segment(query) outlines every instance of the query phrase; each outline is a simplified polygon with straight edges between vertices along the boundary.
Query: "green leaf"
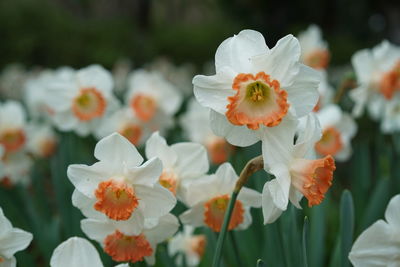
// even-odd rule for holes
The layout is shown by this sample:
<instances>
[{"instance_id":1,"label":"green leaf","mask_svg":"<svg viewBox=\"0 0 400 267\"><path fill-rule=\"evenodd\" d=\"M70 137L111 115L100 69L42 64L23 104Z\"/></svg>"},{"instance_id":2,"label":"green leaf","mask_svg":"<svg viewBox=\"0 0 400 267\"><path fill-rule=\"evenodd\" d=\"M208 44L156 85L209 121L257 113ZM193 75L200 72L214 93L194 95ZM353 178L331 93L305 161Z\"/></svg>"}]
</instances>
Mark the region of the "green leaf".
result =
<instances>
[{"instance_id":1,"label":"green leaf","mask_svg":"<svg viewBox=\"0 0 400 267\"><path fill-rule=\"evenodd\" d=\"M341 199L340 222L340 239L341 237L340 246L340 252L341 262L340 260L341 265L339 266L346 267L351 265L348 259L348 255L351 249L353 241L354 223L354 209L352 196L349 190L345 190L342 194Z\"/></svg>"},{"instance_id":2,"label":"green leaf","mask_svg":"<svg viewBox=\"0 0 400 267\"><path fill-rule=\"evenodd\" d=\"M308 220L307 215L304 219L303 231L302 236L302 245L303 261L303 265L304 267L308 267L307 247L308 235Z\"/></svg>"}]
</instances>

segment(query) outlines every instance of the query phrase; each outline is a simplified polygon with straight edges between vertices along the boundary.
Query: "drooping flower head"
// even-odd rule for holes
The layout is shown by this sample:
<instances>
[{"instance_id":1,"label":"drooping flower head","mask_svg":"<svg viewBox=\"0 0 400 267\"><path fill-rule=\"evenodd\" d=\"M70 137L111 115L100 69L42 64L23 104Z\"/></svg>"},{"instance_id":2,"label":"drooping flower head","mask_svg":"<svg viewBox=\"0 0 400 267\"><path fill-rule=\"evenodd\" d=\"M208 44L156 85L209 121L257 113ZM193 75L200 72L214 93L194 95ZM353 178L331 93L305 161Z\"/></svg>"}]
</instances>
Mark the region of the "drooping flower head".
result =
<instances>
[{"instance_id":1,"label":"drooping flower head","mask_svg":"<svg viewBox=\"0 0 400 267\"><path fill-rule=\"evenodd\" d=\"M114 133L98 142L95 148L94 155L99 161L90 166L81 164L73 164L68 167L67 173L70 180L74 185L78 191L94 202L94 209L104 214L109 218L115 220L127 220L132 219L132 231L139 232L143 226L144 217L159 217L167 213L174 207L176 200L170 192L158 184L158 179L161 174L162 168L161 160L153 158L143 164L143 159L136 149L127 139L116 133Z\"/></svg>"},{"instance_id":2,"label":"drooping flower head","mask_svg":"<svg viewBox=\"0 0 400 267\"><path fill-rule=\"evenodd\" d=\"M190 99L186 113L180 118L181 125L186 135L190 141L195 142L202 144L206 147L211 162L215 164L221 164L224 162L228 161L230 155L233 151L234 147L231 145L223 138L214 134L210 127L210 109L202 106L194 99Z\"/></svg>"},{"instance_id":3,"label":"drooping flower head","mask_svg":"<svg viewBox=\"0 0 400 267\"><path fill-rule=\"evenodd\" d=\"M232 167L229 163L223 163L217 170L215 174L200 178L195 182L189 184L186 203L191 207L180 216L181 221L185 224L195 227L206 226L210 227L213 231L218 232L221 230L224 216L228 206L229 201L238 177ZM250 207L261 207L261 195L257 191L244 187L241 190L235 203L231 220L228 227L229 230L238 229L246 229L251 223Z\"/></svg>"},{"instance_id":4,"label":"drooping flower head","mask_svg":"<svg viewBox=\"0 0 400 267\"><path fill-rule=\"evenodd\" d=\"M22 106L19 102L13 101L7 101L7 102L0 104L0 145L2 145L6 153L13 153L19 151L23 149L26 143L26 115L24 110Z\"/></svg>"},{"instance_id":5,"label":"drooping flower head","mask_svg":"<svg viewBox=\"0 0 400 267\"><path fill-rule=\"evenodd\" d=\"M322 202L326 193L332 184L333 174L335 167L335 163L333 157L329 155L319 159L314 159L310 158L315 144L321 137L321 130L318 121L313 114L310 114L307 119L306 125L294 144L295 133L297 128L297 121L292 119L287 119L283 122L286 127L278 127L265 133L264 144L272 149L267 150L263 150L264 166L265 170L276 177L264 185L262 196L262 206L264 217L264 223L273 223L287 207L289 201L298 208L300 208L299 202L303 195L307 198L309 206L319 205Z\"/></svg>"},{"instance_id":6,"label":"drooping flower head","mask_svg":"<svg viewBox=\"0 0 400 267\"><path fill-rule=\"evenodd\" d=\"M322 39L322 34L320 28L316 25L310 25L306 31L300 33L298 37L301 47L301 61L305 64L315 69L321 70L326 69L329 63L330 57L330 51L329 53L327 42Z\"/></svg>"},{"instance_id":7,"label":"drooping flower head","mask_svg":"<svg viewBox=\"0 0 400 267\"><path fill-rule=\"evenodd\" d=\"M110 73L99 65L92 65L88 67L77 71L71 71L62 77L58 77L48 84L46 103L54 113L52 119L57 127L62 131L74 131L81 136L85 136L92 132L98 125L102 117L109 111L115 109L118 105L112 94L113 82Z\"/></svg>"},{"instance_id":8,"label":"drooping flower head","mask_svg":"<svg viewBox=\"0 0 400 267\"><path fill-rule=\"evenodd\" d=\"M196 75L193 80L195 96L201 105L211 108L211 127L217 135L225 137L231 144L241 146L248 146L260 140L261 132L278 127L286 116L292 116L301 117L311 112L317 103L318 95L317 89L320 78L318 72L304 65L299 62L301 50L299 43L295 37L288 35L278 41L272 49L268 48L262 35L258 32L250 30L243 30L239 34L227 39L218 47L215 57L216 74L212 76Z\"/></svg>"},{"instance_id":9,"label":"drooping flower head","mask_svg":"<svg viewBox=\"0 0 400 267\"><path fill-rule=\"evenodd\" d=\"M186 142L179 143L168 146L165 139L158 134L156 131L146 142L146 158L152 158L157 157L163 162L163 169L159 181L161 185L168 189L173 193L176 194L179 199L183 201L185 200L185 192L183 187L188 183L201 176L205 175L209 168L209 164L207 154L205 149L202 145L194 143Z\"/></svg>"},{"instance_id":10,"label":"drooping flower head","mask_svg":"<svg viewBox=\"0 0 400 267\"><path fill-rule=\"evenodd\" d=\"M19 251L23 250L28 247L31 242L33 237L31 233L22 230L18 228L13 228L12 224L5 216L2 209L0 207L0 266L5 266L16 267L16 260L14 254Z\"/></svg>"},{"instance_id":11,"label":"drooping flower head","mask_svg":"<svg viewBox=\"0 0 400 267\"><path fill-rule=\"evenodd\" d=\"M169 255L172 257L177 255L175 261L178 266L181 266L183 263L183 257L185 257L186 263L189 266L197 266L200 262L205 251L206 241L206 236L202 234L194 234L194 228L188 225L185 225L182 232L177 233L174 237L169 240L168 249Z\"/></svg>"},{"instance_id":12,"label":"drooping flower head","mask_svg":"<svg viewBox=\"0 0 400 267\"><path fill-rule=\"evenodd\" d=\"M101 220L89 218L81 221L81 227L84 233L90 238L100 243L106 253L111 256L114 261L123 262L131 262L133 263L144 260L149 264L153 265L155 262L155 255L157 244L162 242L171 237L178 230L179 224L177 218L171 214L167 214L157 219L146 219L144 227L139 233L132 235L125 232L109 220Z\"/></svg>"}]
</instances>

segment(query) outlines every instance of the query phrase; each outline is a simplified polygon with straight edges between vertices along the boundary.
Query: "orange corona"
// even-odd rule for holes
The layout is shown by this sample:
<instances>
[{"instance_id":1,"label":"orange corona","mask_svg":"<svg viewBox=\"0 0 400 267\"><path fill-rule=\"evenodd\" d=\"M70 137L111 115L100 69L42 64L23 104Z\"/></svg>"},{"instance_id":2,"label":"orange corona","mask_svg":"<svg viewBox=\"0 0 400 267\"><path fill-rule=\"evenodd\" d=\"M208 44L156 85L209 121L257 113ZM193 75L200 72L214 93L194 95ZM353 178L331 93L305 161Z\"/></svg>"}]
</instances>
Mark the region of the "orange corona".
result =
<instances>
[{"instance_id":1,"label":"orange corona","mask_svg":"<svg viewBox=\"0 0 400 267\"><path fill-rule=\"evenodd\" d=\"M225 213L227 209L230 198L231 196L225 195L215 197L208 201L204 205L204 221L206 225L216 232L220 232L222 225ZM228 230L232 230L242 223L244 219L244 209L241 201L237 200L234 207L232 212L232 216L228 226Z\"/></svg>"},{"instance_id":2,"label":"orange corona","mask_svg":"<svg viewBox=\"0 0 400 267\"><path fill-rule=\"evenodd\" d=\"M113 180L110 180L101 182L95 192L95 194L97 201L94 206L95 209L105 214L110 218L116 220L127 220L131 215L137 207L139 203L133 188L129 186L122 182L118 182Z\"/></svg>"},{"instance_id":3,"label":"orange corona","mask_svg":"<svg viewBox=\"0 0 400 267\"><path fill-rule=\"evenodd\" d=\"M287 100L287 93L285 90L281 90L279 82L270 78L271 77L263 72L259 72L257 75L239 73L235 78L232 86L233 90L237 91L235 95L228 98L228 102L226 114L227 119L234 125L246 125L249 129L256 130L262 125L269 127L277 126L282 121L283 117L287 114L289 107Z\"/></svg>"},{"instance_id":4,"label":"orange corona","mask_svg":"<svg viewBox=\"0 0 400 267\"><path fill-rule=\"evenodd\" d=\"M0 134L0 143L4 148L6 152L15 152L19 150L23 147L26 142L26 137L24 131L21 129L9 129L7 130L6 130Z\"/></svg>"},{"instance_id":5,"label":"orange corona","mask_svg":"<svg viewBox=\"0 0 400 267\"><path fill-rule=\"evenodd\" d=\"M319 49L312 52L305 56L304 63L309 66L315 69L326 69L329 63L330 57L330 55L328 51L324 49Z\"/></svg>"},{"instance_id":6,"label":"orange corona","mask_svg":"<svg viewBox=\"0 0 400 267\"><path fill-rule=\"evenodd\" d=\"M128 124L121 128L121 129L119 132L120 134L129 140L132 144L137 145L138 145L139 142L142 136L142 130L140 126L132 123L130 124Z\"/></svg>"},{"instance_id":7,"label":"orange corona","mask_svg":"<svg viewBox=\"0 0 400 267\"><path fill-rule=\"evenodd\" d=\"M132 108L135 112L138 117L143 121L147 121L151 120L154 116L157 108L155 99L151 96L143 94L137 94L132 98L131 102L131 106Z\"/></svg>"},{"instance_id":8,"label":"orange corona","mask_svg":"<svg viewBox=\"0 0 400 267\"><path fill-rule=\"evenodd\" d=\"M193 252L200 258L202 257L205 251L206 242L206 238L205 235L195 235L197 236L193 236L190 240L189 246L191 251Z\"/></svg>"},{"instance_id":9,"label":"orange corona","mask_svg":"<svg viewBox=\"0 0 400 267\"><path fill-rule=\"evenodd\" d=\"M324 158L315 160L300 159L296 160L294 164L291 169L292 179L292 184L307 198L309 207L320 204L323 200L325 196L325 194L332 184L333 175L333 171L336 169L334 160L332 156L329 155Z\"/></svg>"},{"instance_id":10,"label":"orange corona","mask_svg":"<svg viewBox=\"0 0 400 267\"><path fill-rule=\"evenodd\" d=\"M82 121L86 121L91 120L95 118L100 117L104 114L106 107L106 101L103 95L99 91L94 88L84 88L80 90L79 95L74 98L72 106L72 110L74 114L78 119Z\"/></svg>"},{"instance_id":11,"label":"orange corona","mask_svg":"<svg viewBox=\"0 0 400 267\"><path fill-rule=\"evenodd\" d=\"M396 91L400 91L400 61L398 61L395 66L391 71L385 73L382 78L379 87L380 91L384 97L388 100L392 99Z\"/></svg>"},{"instance_id":12,"label":"orange corona","mask_svg":"<svg viewBox=\"0 0 400 267\"><path fill-rule=\"evenodd\" d=\"M164 170L161 175L159 179L159 183L164 187L171 191L174 195L176 195L177 185L177 178L175 173L171 170Z\"/></svg>"},{"instance_id":13,"label":"orange corona","mask_svg":"<svg viewBox=\"0 0 400 267\"><path fill-rule=\"evenodd\" d=\"M135 236L131 236L125 235L117 230L112 234L107 236L104 241L104 250L107 254L111 256L114 261L123 262L129 261L133 263L140 261L142 261L144 257L151 256L153 252L153 250L146 238L143 234Z\"/></svg>"},{"instance_id":14,"label":"orange corona","mask_svg":"<svg viewBox=\"0 0 400 267\"><path fill-rule=\"evenodd\" d=\"M206 146L211 160L214 164L220 164L228 160L229 157L233 148L229 143L227 143L225 139L220 137L216 137L209 141Z\"/></svg>"},{"instance_id":15,"label":"orange corona","mask_svg":"<svg viewBox=\"0 0 400 267\"><path fill-rule=\"evenodd\" d=\"M343 149L343 145L340 132L333 127L329 127L323 131L322 138L315 144L315 148L318 154L323 155L321 156L332 155L334 156Z\"/></svg>"}]
</instances>

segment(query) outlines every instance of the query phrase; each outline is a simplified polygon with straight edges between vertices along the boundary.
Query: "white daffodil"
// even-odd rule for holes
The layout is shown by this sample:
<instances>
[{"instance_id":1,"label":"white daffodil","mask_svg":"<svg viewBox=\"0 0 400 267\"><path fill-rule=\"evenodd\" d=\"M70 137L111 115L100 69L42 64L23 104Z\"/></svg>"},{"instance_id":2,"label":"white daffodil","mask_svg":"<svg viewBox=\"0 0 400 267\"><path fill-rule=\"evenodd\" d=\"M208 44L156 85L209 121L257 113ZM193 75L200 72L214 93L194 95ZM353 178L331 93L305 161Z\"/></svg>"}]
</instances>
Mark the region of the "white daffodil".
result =
<instances>
[{"instance_id":1,"label":"white daffodil","mask_svg":"<svg viewBox=\"0 0 400 267\"><path fill-rule=\"evenodd\" d=\"M81 136L85 136L89 134L97 128L102 117L108 112L116 108L118 104L112 93L113 81L110 73L99 65L92 65L88 67L77 71L66 77L56 79L52 82L48 84L46 103L50 108L53 113L51 117L57 128L63 131L74 131Z\"/></svg>"},{"instance_id":2,"label":"white daffodil","mask_svg":"<svg viewBox=\"0 0 400 267\"><path fill-rule=\"evenodd\" d=\"M5 154L2 159L3 171L2 175L0 178L0 184L6 187L11 187L17 184L28 185L30 182L30 171L33 164L31 157L29 157L25 151L21 151L15 153Z\"/></svg>"},{"instance_id":3,"label":"white daffodil","mask_svg":"<svg viewBox=\"0 0 400 267\"><path fill-rule=\"evenodd\" d=\"M322 34L320 28L316 25L310 25L307 30L299 34L298 39L300 43L301 49L301 61L305 64L315 69L321 70L326 69L329 63L330 58L330 54L328 48L327 42L322 39Z\"/></svg>"},{"instance_id":4,"label":"white daffodil","mask_svg":"<svg viewBox=\"0 0 400 267\"><path fill-rule=\"evenodd\" d=\"M18 228L14 228L9 220L5 216L2 209L0 207L0 267L16 267L16 260L14 254L19 251L26 249L31 242L33 238L32 234L28 232L22 230Z\"/></svg>"},{"instance_id":5,"label":"white daffodil","mask_svg":"<svg viewBox=\"0 0 400 267\"><path fill-rule=\"evenodd\" d=\"M187 266L191 267L198 266L204 253L206 244L206 238L204 234L196 235L193 234L194 228L190 226L185 225L182 232L177 233L176 235L169 240L168 247L169 256L173 257L177 254L175 262L176 262L177 266L182 266L184 261L183 257L185 257L185 261Z\"/></svg>"},{"instance_id":6,"label":"white daffodil","mask_svg":"<svg viewBox=\"0 0 400 267\"><path fill-rule=\"evenodd\" d=\"M211 162L215 164L221 164L224 162L228 161L230 155L233 151L234 147L231 145L223 138L214 134L210 127L210 109L202 106L196 101L193 97L189 102L186 113L180 118L180 122L185 134L190 141L199 143L205 146L208 152L209 157Z\"/></svg>"},{"instance_id":7,"label":"white daffodil","mask_svg":"<svg viewBox=\"0 0 400 267\"><path fill-rule=\"evenodd\" d=\"M156 114L153 119L147 122L140 120L131 108L125 107L118 110L103 119L102 123L99 127L95 132L96 137L100 139L114 132L118 132L136 146L141 146L154 131L159 131L163 132L173 124L172 118L163 114Z\"/></svg>"},{"instance_id":8,"label":"white daffodil","mask_svg":"<svg viewBox=\"0 0 400 267\"><path fill-rule=\"evenodd\" d=\"M400 130L400 94L396 94L392 99L388 101L385 107L383 118L381 124L381 128L382 132L386 133L390 133L399 132Z\"/></svg>"},{"instance_id":9,"label":"white daffodil","mask_svg":"<svg viewBox=\"0 0 400 267\"><path fill-rule=\"evenodd\" d=\"M162 170L162 165L159 159L153 158L143 164L143 159L136 149L128 140L116 132L98 142L95 148L94 155L99 161L90 166L81 164L73 164L68 167L67 173L70 180L74 185L77 190L92 201L94 209L104 214L109 218L115 220L132 220L131 230L135 233L140 232L143 225L144 218L151 217L159 217L166 214L175 206L176 200L172 193L158 184L158 180ZM86 203L76 203L75 206L84 206Z\"/></svg>"},{"instance_id":10,"label":"white daffodil","mask_svg":"<svg viewBox=\"0 0 400 267\"><path fill-rule=\"evenodd\" d=\"M54 154L57 147L58 139L57 135L49 124L44 124L30 123L27 127L27 151L35 155L33 156L46 158L51 156Z\"/></svg>"},{"instance_id":11,"label":"white daffodil","mask_svg":"<svg viewBox=\"0 0 400 267\"><path fill-rule=\"evenodd\" d=\"M353 111L353 115L357 117L361 116L363 114L364 108L367 105L370 115L373 119L377 119L381 118L385 104L395 96L395 95L400 93L400 48L393 45L386 41L383 42L371 50L366 49L356 52L352 58L352 63L357 77L358 87L350 91L350 96L355 103Z\"/></svg>"},{"instance_id":12,"label":"white daffodil","mask_svg":"<svg viewBox=\"0 0 400 267\"><path fill-rule=\"evenodd\" d=\"M57 246L52 255L50 261L50 266L53 267L102 267L103 265L101 261L100 256L95 247L87 240L83 238L77 237L72 237Z\"/></svg>"},{"instance_id":13,"label":"white daffodil","mask_svg":"<svg viewBox=\"0 0 400 267\"><path fill-rule=\"evenodd\" d=\"M317 103L318 97L317 87L320 81L320 74L315 70L304 65L299 62L301 50L299 43L295 37L288 35L278 41L272 49L268 48L263 37L260 32L249 30L243 30L239 34L227 39L218 47L215 57L216 75L210 76L196 75L193 80L195 96L201 105L211 108L211 127L216 135L225 137L231 144L239 146L249 146L263 138L264 133L274 128L279 127L283 119L289 116L302 117L311 112Z\"/></svg>"},{"instance_id":14,"label":"white daffodil","mask_svg":"<svg viewBox=\"0 0 400 267\"><path fill-rule=\"evenodd\" d=\"M182 101L182 97L174 86L164 79L161 74L154 72L150 72L143 70L134 71L129 78L128 84L129 88L125 98L127 103L133 110L138 118L145 122L152 120L159 112L165 115L172 116L176 113L180 106Z\"/></svg>"},{"instance_id":15,"label":"white daffodil","mask_svg":"<svg viewBox=\"0 0 400 267\"><path fill-rule=\"evenodd\" d=\"M316 152L321 156L331 155L336 159L340 161L345 161L350 157L352 152L351 141L357 131L357 125L352 117L341 110L339 106L332 104L327 106L316 113L316 115L319 120L322 130L322 137L315 145Z\"/></svg>"},{"instance_id":16,"label":"white daffodil","mask_svg":"<svg viewBox=\"0 0 400 267\"><path fill-rule=\"evenodd\" d=\"M218 232L221 230L224 216L232 193L238 177L230 163L223 163L217 170L215 174L206 176L201 178L197 181L190 184L188 188L187 199L187 204L191 207L180 216L181 221L185 224L195 227L206 226L210 227L213 231ZM245 229L251 224L252 220L250 212L250 207L257 208L261 206L261 194L254 190L243 187L239 194L232 212L232 217L228 228L229 230L236 229L240 230Z\"/></svg>"},{"instance_id":17,"label":"white daffodil","mask_svg":"<svg viewBox=\"0 0 400 267\"><path fill-rule=\"evenodd\" d=\"M171 214L167 214L157 219L146 219L144 227L140 233L133 235L127 235L125 233L109 220L101 220L89 218L81 221L81 227L84 233L90 238L100 243L106 253L111 256L114 261L121 262L131 262L133 263L144 260L150 265L154 265L155 261L155 254L158 242L160 243L173 236L178 229L179 225L177 218Z\"/></svg>"},{"instance_id":18,"label":"white daffodil","mask_svg":"<svg viewBox=\"0 0 400 267\"><path fill-rule=\"evenodd\" d=\"M321 159L309 159L315 144L321 138L321 130L317 119L313 114L309 114L304 130L300 133L294 145L294 139L298 121L290 119L285 119L282 123L286 127L275 127L271 131L265 132L265 137L264 141L268 143L269 147L274 149L265 152L263 156L266 171L274 175L275 179L267 182L264 186L262 196L262 206L264 218L264 223L273 223L287 207L289 201L298 208L301 208L299 202L303 195L308 199L308 205L311 206L320 204L324 198L325 194L331 185L335 168L335 163L333 157L329 155Z\"/></svg>"},{"instance_id":19,"label":"white daffodil","mask_svg":"<svg viewBox=\"0 0 400 267\"><path fill-rule=\"evenodd\" d=\"M362 232L353 245L349 255L349 258L352 264L356 267L376 267L381 266L394 267L398 267L400 263L400 195L396 195L390 200L385 213L385 220L379 220Z\"/></svg>"},{"instance_id":20,"label":"white daffodil","mask_svg":"<svg viewBox=\"0 0 400 267\"><path fill-rule=\"evenodd\" d=\"M23 149L26 143L26 129L25 131L26 123L26 115L24 110L22 106L19 102L13 101L8 101L0 104L0 143L4 148L6 153L10 153L20 151Z\"/></svg>"},{"instance_id":21,"label":"white daffodil","mask_svg":"<svg viewBox=\"0 0 400 267\"><path fill-rule=\"evenodd\" d=\"M179 199L185 202L185 191L184 187L194 179L206 174L209 168L209 163L206 150L202 145L194 143L186 142L179 143L168 146L165 139L158 134L156 131L147 141L145 150L147 159L157 157L162 161L163 165L162 173L159 179L160 184L171 191L172 193L176 194Z\"/></svg>"}]
</instances>

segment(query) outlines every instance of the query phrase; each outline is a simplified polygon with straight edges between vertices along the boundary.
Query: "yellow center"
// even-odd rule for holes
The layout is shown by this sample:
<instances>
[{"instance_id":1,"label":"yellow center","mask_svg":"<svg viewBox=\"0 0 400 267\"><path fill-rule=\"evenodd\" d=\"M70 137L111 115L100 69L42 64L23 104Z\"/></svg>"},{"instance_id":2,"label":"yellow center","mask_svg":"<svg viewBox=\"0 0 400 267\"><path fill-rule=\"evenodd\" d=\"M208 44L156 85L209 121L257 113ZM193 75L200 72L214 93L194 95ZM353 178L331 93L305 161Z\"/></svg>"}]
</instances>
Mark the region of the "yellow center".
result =
<instances>
[{"instance_id":1,"label":"yellow center","mask_svg":"<svg viewBox=\"0 0 400 267\"><path fill-rule=\"evenodd\" d=\"M264 102L268 97L270 90L270 88L265 84L260 81L256 81L247 85L246 92L246 97L247 99L257 103L258 102Z\"/></svg>"}]
</instances>

